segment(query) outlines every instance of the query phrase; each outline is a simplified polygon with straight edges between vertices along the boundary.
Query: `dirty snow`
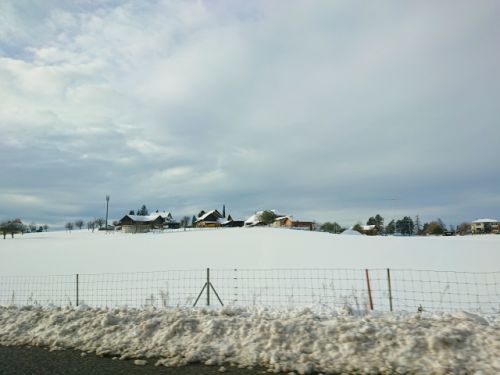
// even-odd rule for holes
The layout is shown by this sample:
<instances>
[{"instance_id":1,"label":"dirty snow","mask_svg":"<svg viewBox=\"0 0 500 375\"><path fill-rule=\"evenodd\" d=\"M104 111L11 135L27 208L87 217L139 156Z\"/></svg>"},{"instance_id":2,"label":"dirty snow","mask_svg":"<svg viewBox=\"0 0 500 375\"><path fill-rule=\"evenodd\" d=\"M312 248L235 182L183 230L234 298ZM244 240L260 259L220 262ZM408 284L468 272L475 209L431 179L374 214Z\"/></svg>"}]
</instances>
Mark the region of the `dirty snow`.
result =
<instances>
[{"instance_id":1,"label":"dirty snow","mask_svg":"<svg viewBox=\"0 0 500 375\"><path fill-rule=\"evenodd\" d=\"M81 306L77 308L46 308L36 307L14 308L0 308L0 345L23 345L46 346L52 349L76 349L99 355L142 361L153 360L157 365L174 366L195 362L218 366L229 365L244 367L259 365L277 371L305 374L312 372L335 373L350 372L367 373L458 374L500 374L500 317L496 316L480 316L462 312L450 314L373 314L354 316L342 311L283 310L230 308L212 309L168 309L164 310L96 309Z\"/></svg>"}]
</instances>

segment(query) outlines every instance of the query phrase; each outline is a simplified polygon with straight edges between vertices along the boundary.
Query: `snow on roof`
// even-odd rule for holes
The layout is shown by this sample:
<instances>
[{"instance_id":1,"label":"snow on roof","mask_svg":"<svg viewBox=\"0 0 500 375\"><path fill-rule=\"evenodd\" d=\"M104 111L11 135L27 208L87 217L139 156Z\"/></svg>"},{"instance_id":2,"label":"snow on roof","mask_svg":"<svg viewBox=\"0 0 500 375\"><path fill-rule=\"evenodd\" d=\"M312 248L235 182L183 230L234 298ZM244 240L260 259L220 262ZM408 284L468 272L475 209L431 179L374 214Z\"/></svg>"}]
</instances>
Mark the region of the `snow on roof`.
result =
<instances>
[{"instance_id":1,"label":"snow on roof","mask_svg":"<svg viewBox=\"0 0 500 375\"><path fill-rule=\"evenodd\" d=\"M485 219L478 219L473 221L472 223L497 223L498 221L499 220L491 219L483 218Z\"/></svg>"},{"instance_id":2,"label":"snow on roof","mask_svg":"<svg viewBox=\"0 0 500 375\"><path fill-rule=\"evenodd\" d=\"M147 222L156 220L160 215L158 213L154 213L154 214L144 216L138 215L126 215L134 221L137 222Z\"/></svg>"},{"instance_id":3,"label":"snow on roof","mask_svg":"<svg viewBox=\"0 0 500 375\"><path fill-rule=\"evenodd\" d=\"M287 219L290 217L286 216L279 216L281 217L276 217L275 220L280 220Z\"/></svg>"},{"instance_id":4,"label":"snow on roof","mask_svg":"<svg viewBox=\"0 0 500 375\"><path fill-rule=\"evenodd\" d=\"M373 225L366 225L362 226L362 229L366 231L374 230L373 229L377 226Z\"/></svg>"},{"instance_id":5,"label":"snow on roof","mask_svg":"<svg viewBox=\"0 0 500 375\"><path fill-rule=\"evenodd\" d=\"M253 225L256 225L262 222L260 218L264 211L268 211L272 212L277 216L276 220L286 218L284 217L288 217L284 215L280 215L276 214L276 209L271 209L273 210L263 210L255 212L255 213L245 220L244 224L249 226Z\"/></svg>"},{"instance_id":6,"label":"snow on roof","mask_svg":"<svg viewBox=\"0 0 500 375\"><path fill-rule=\"evenodd\" d=\"M160 212L156 212L155 214L160 216L167 221L172 221L172 214L170 212L166 211L162 211Z\"/></svg>"},{"instance_id":7,"label":"snow on roof","mask_svg":"<svg viewBox=\"0 0 500 375\"><path fill-rule=\"evenodd\" d=\"M347 229L340 234L343 235L365 235L353 229L353 227L349 227L351 228Z\"/></svg>"},{"instance_id":8,"label":"snow on roof","mask_svg":"<svg viewBox=\"0 0 500 375\"><path fill-rule=\"evenodd\" d=\"M244 224L250 226L259 224L261 222L260 217L263 211L258 211L253 215L246 219Z\"/></svg>"},{"instance_id":9,"label":"snow on roof","mask_svg":"<svg viewBox=\"0 0 500 375\"><path fill-rule=\"evenodd\" d=\"M220 213L215 209L208 212L207 212L201 216L196 220L196 222L203 221L209 216L215 213L217 214L215 215L221 218L222 217Z\"/></svg>"}]
</instances>

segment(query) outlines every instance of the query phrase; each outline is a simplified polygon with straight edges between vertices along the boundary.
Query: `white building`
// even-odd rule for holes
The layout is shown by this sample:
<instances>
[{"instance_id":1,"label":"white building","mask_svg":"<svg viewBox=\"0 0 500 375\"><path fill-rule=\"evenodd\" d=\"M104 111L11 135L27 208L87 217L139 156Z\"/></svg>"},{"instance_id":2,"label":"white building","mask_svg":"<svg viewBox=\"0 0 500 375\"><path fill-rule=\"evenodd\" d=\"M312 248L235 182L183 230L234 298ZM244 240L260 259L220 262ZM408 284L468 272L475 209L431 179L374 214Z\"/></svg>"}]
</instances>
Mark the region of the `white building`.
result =
<instances>
[{"instance_id":1,"label":"white building","mask_svg":"<svg viewBox=\"0 0 500 375\"><path fill-rule=\"evenodd\" d=\"M500 223L498 220L490 219L478 219L471 222L471 230L472 234L491 233L499 233L500 231Z\"/></svg>"}]
</instances>

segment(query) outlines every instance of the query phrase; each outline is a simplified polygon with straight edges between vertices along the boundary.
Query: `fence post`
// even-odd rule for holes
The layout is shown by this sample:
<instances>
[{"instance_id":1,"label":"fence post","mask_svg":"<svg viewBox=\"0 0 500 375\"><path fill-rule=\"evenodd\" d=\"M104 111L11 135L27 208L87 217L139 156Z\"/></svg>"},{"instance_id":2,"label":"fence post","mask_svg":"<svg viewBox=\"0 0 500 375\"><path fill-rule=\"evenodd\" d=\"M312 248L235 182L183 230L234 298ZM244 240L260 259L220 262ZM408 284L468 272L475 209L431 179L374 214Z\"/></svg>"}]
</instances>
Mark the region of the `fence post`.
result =
<instances>
[{"instance_id":1,"label":"fence post","mask_svg":"<svg viewBox=\"0 0 500 375\"><path fill-rule=\"evenodd\" d=\"M76 305L78 308L79 304L79 274L76 274Z\"/></svg>"},{"instance_id":2,"label":"fence post","mask_svg":"<svg viewBox=\"0 0 500 375\"><path fill-rule=\"evenodd\" d=\"M207 306L210 306L210 284L210 268L207 268L207 283L206 281L207 289L206 287L207 293Z\"/></svg>"},{"instance_id":3,"label":"fence post","mask_svg":"<svg viewBox=\"0 0 500 375\"><path fill-rule=\"evenodd\" d=\"M387 278L388 286L389 300L390 310L392 313L393 309L392 292L391 283L390 270L391 269L387 268Z\"/></svg>"},{"instance_id":4,"label":"fence post","mask_svg":"<svg viewBox=\"0 0 500 375\"><path fill-rule=\"evenodd\" d=\"M373 310L374 310L372 296L370 281L369 277L369 273L368 269L365 269L365 273L367 284L369 301L370 309Z\"/></svg>"}]
</instances>

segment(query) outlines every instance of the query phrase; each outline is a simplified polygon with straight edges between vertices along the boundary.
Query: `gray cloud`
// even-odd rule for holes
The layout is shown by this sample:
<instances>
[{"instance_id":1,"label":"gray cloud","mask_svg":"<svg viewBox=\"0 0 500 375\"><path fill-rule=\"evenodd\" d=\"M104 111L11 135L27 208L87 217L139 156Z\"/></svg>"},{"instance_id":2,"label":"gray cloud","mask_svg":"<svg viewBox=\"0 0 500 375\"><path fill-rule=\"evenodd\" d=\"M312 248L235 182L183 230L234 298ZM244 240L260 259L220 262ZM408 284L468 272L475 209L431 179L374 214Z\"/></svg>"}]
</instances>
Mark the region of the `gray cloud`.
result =
<instances>
[{"instance_id":1,"label":"gray cloud","mask_svg":"<svg viewBox=\"0 0 500 375\"><path fill-rule=\"evenodd\" d=\"M484 216L499 217L499 178L494 167L500 139L498 96L500 85L500 28L496 22L500 9L496 2L420 2L416 4L363 4L355 2L289 2L286 6L264 2L187 2L157 1L146 4L124 1L95 2L91 1L34 3L2 1L0 25L0 156L6 163L0 185L0 219L16 216L57 224L73 218L102 216L103 196L111 194L114 217L145 203L152 209L171 209L176 216L226 204L236 216L246 216L261 208L272 207L305 219L336 220L348 225L379 212L384 216L421 215L425 221L440 217L452 223Z\"/></svg>"}]
</instances>

